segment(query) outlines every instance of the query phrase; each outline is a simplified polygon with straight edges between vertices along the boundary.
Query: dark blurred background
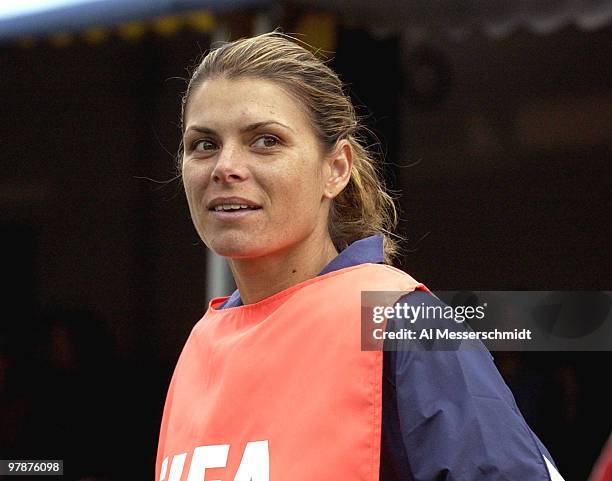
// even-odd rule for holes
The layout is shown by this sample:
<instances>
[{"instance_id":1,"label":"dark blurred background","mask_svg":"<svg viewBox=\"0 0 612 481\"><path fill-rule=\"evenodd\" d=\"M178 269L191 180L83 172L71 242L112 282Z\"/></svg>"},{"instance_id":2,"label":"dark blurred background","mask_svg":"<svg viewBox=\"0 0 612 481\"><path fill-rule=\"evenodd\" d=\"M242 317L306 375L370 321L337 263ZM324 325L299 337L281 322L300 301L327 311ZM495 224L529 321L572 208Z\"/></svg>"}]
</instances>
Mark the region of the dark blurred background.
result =
<instances>
[{"instance_id":1,"label":"dark blurred background","mask_svg":"<svg viewBox=\"0 0 612 481\"><path fill-rule=\"evenodd\" d=\"M152 480L161 411L172 370L192 326L206 310L206 251L192 226L174 158L180 138L179 111L187 70L214 40L230 40L280 27L333 54L330 63L350 87L360 112L381 140L386 180L398 193L402 209L401 233L407 238L399 265L433 290L599 290L610 289L610 158L612 114L610 62L612 23L608 7L596 18L554 14L553 1L542 15L493 11L494 1L486 12L457 7L448 11L419 2L406 2L398 13L382 2L378 16L365 2L283 4L250 2L232 9L208 1L209 10L160 11L66 29L60 25L3 37L0 46L0 140L3 174L0 183L0 213L3 307L0 323L0 459L64 459L66 480ZM585 481L612 427L609 352L496 353L494 357L528 422L549 449L566 481Z\"/></svg>"}]
</instances>

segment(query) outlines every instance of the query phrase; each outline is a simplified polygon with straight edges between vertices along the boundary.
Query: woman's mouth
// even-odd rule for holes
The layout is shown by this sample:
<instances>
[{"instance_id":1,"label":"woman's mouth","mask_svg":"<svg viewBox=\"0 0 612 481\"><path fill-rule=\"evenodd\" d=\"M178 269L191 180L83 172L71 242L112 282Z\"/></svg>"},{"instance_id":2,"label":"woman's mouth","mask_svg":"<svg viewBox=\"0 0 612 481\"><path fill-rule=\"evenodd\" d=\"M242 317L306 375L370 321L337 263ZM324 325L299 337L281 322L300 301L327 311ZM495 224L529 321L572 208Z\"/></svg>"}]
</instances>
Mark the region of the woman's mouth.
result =
<instances>
[{"instance_id":1,"label":"woman's mouth","mask_svg":"<svg viewBox=\"0 0 612 481\"><path fill-rule=\"evenodd\" d=\"M236 220L245 218L250 216L255 215L256 211L261 210L261 207L242 204L221 204L209 209L214 219L227 221L228 220Z\"/></svg>"},{"instance_id":2,"label":"woman's mouth","mask_svg":"<svg viewBox=\"0 0 612 481\"><path fill-rule=\"evenodd\" d=\"M222 204L214 207L212 210L216 212L232 212L242 210L256 210L260 207L246 205L242 204Z\"/></svg>"}]
</instances>

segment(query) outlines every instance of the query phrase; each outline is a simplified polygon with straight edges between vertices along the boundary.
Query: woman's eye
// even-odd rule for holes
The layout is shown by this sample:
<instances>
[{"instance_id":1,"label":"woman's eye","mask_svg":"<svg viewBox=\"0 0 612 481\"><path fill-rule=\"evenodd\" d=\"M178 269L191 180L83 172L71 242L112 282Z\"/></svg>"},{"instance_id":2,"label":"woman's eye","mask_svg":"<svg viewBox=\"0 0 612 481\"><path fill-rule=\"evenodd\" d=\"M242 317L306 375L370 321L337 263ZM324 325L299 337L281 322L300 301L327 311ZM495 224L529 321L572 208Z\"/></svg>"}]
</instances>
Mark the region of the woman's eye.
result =
<instances>
[{"instance_id":1,"label":"woman's eye","mask_svg":"<svg viewBox=\"0 0 612 481\"><path fill-rule=\"evenodd\" d=\"M276 137L268 135L264 135L256 139L254 143L252 144L256 147L261 148L270 148L275 147L281 142Z\"/></svg>"},{"instance_id":2,"label":"woman's eye","mask_svg":"<svg viewBox=\"0 0 612 481\"><path fill-rule=\"evenodd\" d=\"M214 150L216 146L215 145L214 143L208 140L204 139L202 139L195 141L192 145L192 149L195 151L201 151L199 152Z\"/></svg>"}]
</instances>

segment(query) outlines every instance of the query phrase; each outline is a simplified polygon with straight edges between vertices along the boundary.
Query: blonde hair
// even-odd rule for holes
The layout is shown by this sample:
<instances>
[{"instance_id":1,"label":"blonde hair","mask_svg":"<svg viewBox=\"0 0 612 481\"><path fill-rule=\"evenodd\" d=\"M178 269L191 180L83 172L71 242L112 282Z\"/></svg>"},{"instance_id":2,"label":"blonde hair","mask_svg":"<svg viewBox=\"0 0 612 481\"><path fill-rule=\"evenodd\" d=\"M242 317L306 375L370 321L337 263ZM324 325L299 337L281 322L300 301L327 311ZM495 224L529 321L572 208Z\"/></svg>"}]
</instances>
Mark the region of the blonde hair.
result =
<instances>
[{"instance_id":1,"label":"blonde hair","mask_svg":"<svg viewBox=\"0 0 612 481\"><path fill-rule=\"evenodd\" d=\"M367 129L360 123L352 103L336 73L306 48L298 44L299 40L277 31L226 43L208 52L194 70L182 101L182 130L184 126L185 112L192 92L207 79L220 77L231 79L248 77L270 81L278 85L294 96L306 109L315 132L326 152L330 152L340 139L347 139L353 149L353 163L349 182L342 192L332 200L329 216L328 227L332 241L339 252L353 242L367 236L379 234L383 235L385 262L390 263L398 249L397 241L392 238L398 219L394 200L386 191L373 155L365 145ZM179 152L179 170L182 156Z\"/></svg>"}]
</instances>

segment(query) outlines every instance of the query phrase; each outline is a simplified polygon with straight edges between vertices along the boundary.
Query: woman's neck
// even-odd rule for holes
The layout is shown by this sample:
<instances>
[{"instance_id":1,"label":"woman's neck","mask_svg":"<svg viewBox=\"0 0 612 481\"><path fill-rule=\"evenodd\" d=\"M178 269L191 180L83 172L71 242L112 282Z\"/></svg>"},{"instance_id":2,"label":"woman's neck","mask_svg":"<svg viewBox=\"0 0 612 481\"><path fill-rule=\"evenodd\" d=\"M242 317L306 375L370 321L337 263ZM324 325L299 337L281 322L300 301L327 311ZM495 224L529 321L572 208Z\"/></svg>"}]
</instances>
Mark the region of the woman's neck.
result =
<instances>
[{"instance_id":1,"label":"woman's neck","mask_svg":"<svg viewBox=\"0 0 612 481\"><path fill-rule=\"evenodd\" d=\"M308 238L298 245L286 250L280 251L271 255L250 259L229 259L229 263L242 300L243 304L249 304L257 302L292 286L311 278L316 277L319 273L338 253L328 235L322 239Z\"/></svg>"}]
</instances>

